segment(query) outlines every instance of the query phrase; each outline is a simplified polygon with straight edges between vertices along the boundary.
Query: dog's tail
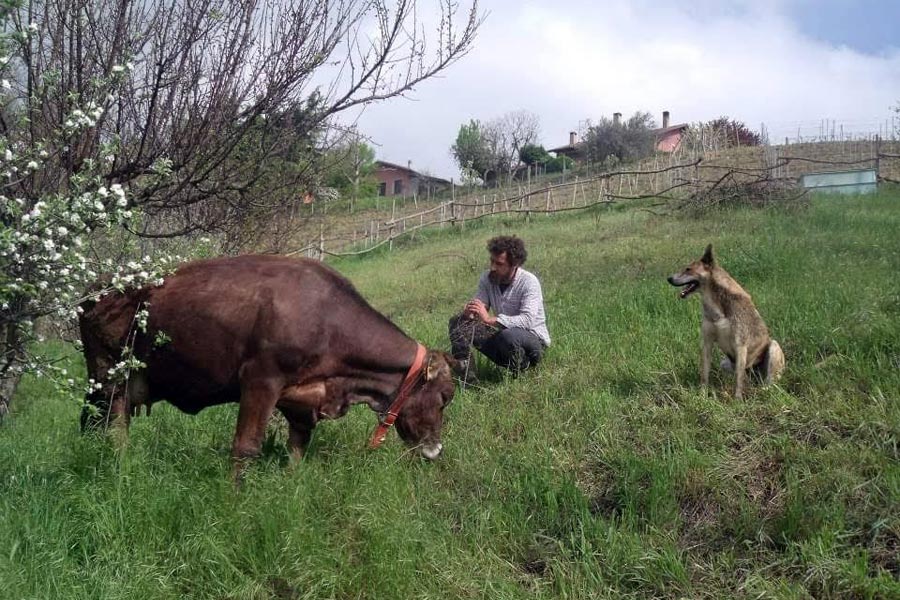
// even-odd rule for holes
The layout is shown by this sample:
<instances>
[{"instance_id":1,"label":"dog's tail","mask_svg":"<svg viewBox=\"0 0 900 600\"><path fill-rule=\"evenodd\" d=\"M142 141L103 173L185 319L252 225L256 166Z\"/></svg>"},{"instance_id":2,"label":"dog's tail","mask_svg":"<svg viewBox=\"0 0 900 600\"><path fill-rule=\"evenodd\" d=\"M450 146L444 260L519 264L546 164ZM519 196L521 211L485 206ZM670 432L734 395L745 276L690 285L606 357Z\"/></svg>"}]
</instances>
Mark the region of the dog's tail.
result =
<instances>
[{"instance_id":1,"label":"dog's tail","mask_svg":"<svg viewBox=\"0 0 900 600\"><path fill-rule=\"evenodd\" d=\"M765 364L765 384L768 385L777 381L781 376L785 367L785 358L782 350L777 340L771 339L766 353Z\"/></svg>"}]
</instances>

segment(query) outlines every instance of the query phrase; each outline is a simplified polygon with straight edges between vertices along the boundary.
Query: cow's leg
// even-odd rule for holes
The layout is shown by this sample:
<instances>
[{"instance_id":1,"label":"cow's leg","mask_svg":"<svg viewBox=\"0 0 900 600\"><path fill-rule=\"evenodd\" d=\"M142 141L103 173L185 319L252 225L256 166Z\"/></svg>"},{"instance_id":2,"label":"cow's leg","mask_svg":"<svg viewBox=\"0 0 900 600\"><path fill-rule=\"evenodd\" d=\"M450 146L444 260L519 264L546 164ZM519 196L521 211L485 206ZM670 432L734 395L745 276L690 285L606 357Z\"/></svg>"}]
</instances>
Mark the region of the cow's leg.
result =
<instances>
[{"instance_id":1,"label":"cow's leg","mask_svg":"<svg viewBox=\"0 0 900 600\"><path fill-rule=\"evenodd\" d=\"M289 441L290 458L292 463L296 464L300 462L311 439L313 430L316 424L315 412L309 409L293 407L279 406L279 410L284 416L289 426Z\"/></svg>"},{"instance_id":2,"label":"cow's leg","mask_svg":"<svg viewBox=\"0 0 900 600\"><path fill-rule=\"evenodd\" d=\"M124 384L107 382L99 389L88 394L85 404L82 408L81 419L81 428L83 432L90 430L103 430L107 431L117 447L123 447L127 441L130 422L130 412L128 398Z\"/></svg>"},{"instance_id":3,"label":"cow's leg","mask_svg":"<svg viewBox=\"0 0 900 600\"><path fill-rule=\"evenodd\" d=\"M130 412L128 399L122 384L117 385L110 404L110 412L108 419L110 434L117 448L122 448L126 445L128 438L128 430L130 422Z\"/></svg>"},{"instance_id":4,"label":"cow's leg","mask_svg":"<svg viewBox=\"0 0 900 600\"><path fill-rule=\"evenodd\" d=\"M236 482L240 482L246 462L250 459L259 455L266 428L278 398L279 386L273 382L265 380L251 380L243 382L240 402L237 426L232 448L233 468L233 474Z\"/></svg>"}]
</instances>

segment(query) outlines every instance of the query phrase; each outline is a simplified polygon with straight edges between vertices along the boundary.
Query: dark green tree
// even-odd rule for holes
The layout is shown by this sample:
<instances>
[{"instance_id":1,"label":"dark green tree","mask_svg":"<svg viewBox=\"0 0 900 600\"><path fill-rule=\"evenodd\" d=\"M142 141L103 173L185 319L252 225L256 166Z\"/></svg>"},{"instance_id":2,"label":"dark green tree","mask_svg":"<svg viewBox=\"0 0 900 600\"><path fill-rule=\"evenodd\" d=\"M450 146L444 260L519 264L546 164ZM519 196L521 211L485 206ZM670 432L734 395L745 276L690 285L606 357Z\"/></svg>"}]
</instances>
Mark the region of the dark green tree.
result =
<instances>
[{"instance_id":1,"label":"dark green tree","mask_svg":"<svg viewBox=\"0 0 900 600\"><path fill-rule=\"evenodd\" d=\"M521 162L529 166L536 165L542 165L553 159L552 158L542 145L531 144L527 144L519 150L519 158Z\"/></svg>"},{"instance_id":2,"label":"dark green tree","mask_svg":"<svg viewBox=\"0 0 900 600\"><path fill-rule=\"evenodd\" d=\"M461 125L455 142L451 148L451 152L466 179L486 181L490 173L495 167L489 143L487 139L481 122L473 119L467 124Z\"/></svg>"},{"instance_id":3,"label":"dark green tree","mask_svg":"<svg viewBox=\"0 0 900 600\"><path fill-rule=\"evenodd\" d=\"M584 138L585 151L589 162L605 162L609 156L616 156L620 162L625 162L639 160L650 155L654 152L656 140L655 124L651 115L647 112L638 111L624 122L617 122L604 117L595 125L589 125Z\"/></svg>"}]
</instances>

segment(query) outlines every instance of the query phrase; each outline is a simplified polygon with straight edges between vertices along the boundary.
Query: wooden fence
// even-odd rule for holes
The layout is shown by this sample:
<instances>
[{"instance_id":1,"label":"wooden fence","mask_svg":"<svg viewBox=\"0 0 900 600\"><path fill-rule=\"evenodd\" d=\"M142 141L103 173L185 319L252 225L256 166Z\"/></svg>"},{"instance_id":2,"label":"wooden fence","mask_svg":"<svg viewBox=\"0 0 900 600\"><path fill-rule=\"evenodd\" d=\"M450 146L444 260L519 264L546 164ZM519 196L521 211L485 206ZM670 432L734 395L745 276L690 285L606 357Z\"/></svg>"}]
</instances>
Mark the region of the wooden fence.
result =
<instances>
[{"instance_id":1,"label":"wooden fence","mask_svg":"<svg viewBox=\"0 0 900 600\"><path fill-rule=\"evenodd\" d=\"M513 191L474 194L452 199L414 213L398 216L393 209L389 218L372 219L348 235L328 236L322 224L318 236L302 247L287 253L322 260L327 256L350 256L361 255L386 246L392 249L395 240L421 230L451 227L465 229L466 224L486 217L502 215L522 215L526 221L536 214L546 215L586 209L615 202L657 198L664 202L677 202L707 194L726 185L744 185L767 182L795 185L799 175L817 170L848 170L874 168L879 174L879 180L900 183L894 176L900 166L900 153L878 152L856 160L820 159L804 156L786 156L771 152L768 147L761 147L753 160L741 161L704 160L700 157L685 161L683 156L658 157L642 163L638 169L609 172L589 177L576 177L569 182L547 184L534 188L529 185Z\"/></svg>"}]
</instances>

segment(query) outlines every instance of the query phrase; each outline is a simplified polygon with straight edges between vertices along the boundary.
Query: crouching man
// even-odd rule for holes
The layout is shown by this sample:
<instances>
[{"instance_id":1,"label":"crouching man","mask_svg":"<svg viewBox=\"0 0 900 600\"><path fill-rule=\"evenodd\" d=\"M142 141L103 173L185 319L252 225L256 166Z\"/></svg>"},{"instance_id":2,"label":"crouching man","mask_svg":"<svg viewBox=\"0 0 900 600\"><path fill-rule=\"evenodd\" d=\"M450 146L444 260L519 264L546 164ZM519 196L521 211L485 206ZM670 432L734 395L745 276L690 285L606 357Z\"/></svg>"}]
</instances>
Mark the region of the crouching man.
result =
<instances>
[{"instance_id":1,"label":"crouching man","mask_svg":"<svg viewBox=\"0 0 900 600\"><path fill-rule=\"evenodd\" d=\"M459 362L458 373L468 384L475 381L474 370L470 363L472 345L497 365L517 373L539 363L544 351L550 344L550 336L547 328L541 286L536 276L522 268L527 256L523 240L513 236L498 236L489 240L487 246L490 256L490 269L481 275L475 297L467 303L463 311L449 320L449 332L453 355Z\"/></svg>"}]
</instances>

